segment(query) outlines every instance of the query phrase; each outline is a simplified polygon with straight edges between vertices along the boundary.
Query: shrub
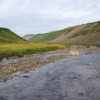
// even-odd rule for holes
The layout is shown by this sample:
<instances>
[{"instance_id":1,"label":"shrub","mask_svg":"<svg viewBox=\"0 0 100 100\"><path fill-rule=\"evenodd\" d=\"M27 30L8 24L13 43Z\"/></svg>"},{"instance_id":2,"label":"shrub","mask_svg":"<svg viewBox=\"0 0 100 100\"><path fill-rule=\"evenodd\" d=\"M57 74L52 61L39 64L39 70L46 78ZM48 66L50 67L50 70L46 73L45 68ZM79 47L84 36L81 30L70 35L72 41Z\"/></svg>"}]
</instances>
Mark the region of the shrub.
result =
<instances>
[{"instance_id":1,"label":"shrub","mask_svg":"<svg viewBox=\"0 0 100 100\"><path fill-rule=\"evenodd\" d=\"M87 45L87 48L90 48L90 45Z\"/></svg>"}]
</instances>

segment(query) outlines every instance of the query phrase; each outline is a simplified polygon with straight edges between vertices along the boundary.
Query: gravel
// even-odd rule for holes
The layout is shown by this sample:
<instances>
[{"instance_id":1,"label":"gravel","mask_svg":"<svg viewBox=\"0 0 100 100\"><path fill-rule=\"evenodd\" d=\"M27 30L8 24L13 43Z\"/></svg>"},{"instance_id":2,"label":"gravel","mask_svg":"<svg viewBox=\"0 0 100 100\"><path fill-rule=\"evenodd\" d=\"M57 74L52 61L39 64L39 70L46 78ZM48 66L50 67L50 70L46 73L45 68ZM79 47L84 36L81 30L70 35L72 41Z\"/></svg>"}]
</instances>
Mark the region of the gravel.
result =
<instances>
[{"instance_id":1,"label":"gravel","mask_svg":"<svg viewBox=\"0 0 100 100\"><path fill-rule=\"evenodd\" d=\"M100 53L95 53L97 54L84 55L76 56L69 58L64 59L59 61L56 61L52 63L50 63L44 66L31 71L27 73L21 74L19 75L21 76L14 77L10 80L8 80L5 82L0 83L0 100L100 100Z\"/></svg>"}]
</instances>

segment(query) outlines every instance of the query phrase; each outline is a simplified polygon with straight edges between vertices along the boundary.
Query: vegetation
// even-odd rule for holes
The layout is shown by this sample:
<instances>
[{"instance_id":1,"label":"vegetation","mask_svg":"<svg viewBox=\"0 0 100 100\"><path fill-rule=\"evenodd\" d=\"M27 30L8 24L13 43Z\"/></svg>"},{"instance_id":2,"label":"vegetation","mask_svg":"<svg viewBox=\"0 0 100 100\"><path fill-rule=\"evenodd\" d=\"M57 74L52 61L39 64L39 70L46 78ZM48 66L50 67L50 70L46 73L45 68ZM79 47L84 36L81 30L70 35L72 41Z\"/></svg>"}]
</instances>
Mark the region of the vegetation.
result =
<instances>
[{"instance_id":1,"label":"vegetation","mask_svg":"<svg viewBox=\"0 0 100 100\"><path fill-rule=\"evenodd\" d=\"M99 29L95 32L100 32L100 27Z\"/></svg>"},{"instance_id":2,"label":"vegetation","mask_svg":"<svg viewBox=\"0 0 100 100\"><path fill-rule=\"evenodd\" d=\"M74 27L69 28L58 31L52 32L44 34L39 34L30 39L29 41L36 43L43 43L43 42L52 40L56 38L64 33L66 34L71 31L72 31Z\"/></svg>"},{"instance_id":3,"label":"vegetation","mask_svg":"<svg viewBox=\"0 0 100 100\"><path fill-rule=\"evenodd\" d=\"M9 44L0 44L0 60L5 57L7 58L13 56L17 56L22 57L20 56L32 54L45 52L58 49L63 49L67 47L63 45L53 44L48 44L34 43L23 43L19 44L15 43L11 43Z\"/></svg>"},{"instance_id":4,"label":"vegetation","mask_svg":"<svg viewBox=\"0 0 100 100\"><path fill-rule=\"evenodd\" d=\"M98 27L99 26L95 25L91 28L90 33L91 33L95 31Z\"/></svg>"},{"instance_id":5,"label":"vegetation","mask_svg":"<svg viewBox=\"0 0 100 100\"><path fill-rule=\"evenodd\" d=\"M70 27L62 30L50 32L45 34L38 34L33 37L29 40L30 42L39 43L64 43L62 44L67 43L72 43L73 40L73 44L75 42L81 43L85 43L86 45L85 38L87 42L90 43L97 43L95 42L100 40L96 40L96 38L98 39L96 35L95 34L96 32L100 32L99 28L98 30L100 23L100 21L96 21L98 22L89 23L81 25L77 25L77 28L76 26L74 27ZM80 36L80 39L75 38L77 37ZM87 35L87 38L84 36ZM70 39L70 38L74 38L75 39ZM67 33L72 32L69 34ZM66 35L65 37L63 36ZM60 38L57 38L58 37Z\"/></svg>"},{"instance_id":6,"label":"vegetation","mask_svg":"<svg viewBox=\"0 0 100 100\"><path fill-rule=\"evenodd\" d=\"M67 28L65 35L70 32L75 28L73 27L69 27L71 28Z\"/></svg>"},{"instance_id":7,"label":"vegetation","mask_svg":"<svg viewBox=\"0 0 100 100\"><path fill-rule=\"evenodd\" d=\"M74 38L80 35L85 35L90 31L88 30L80 30L80 31L75 33L70 37L69 36L69 40L71 38Z\"/></svg>"},{"instance_id":8,"label":"vegetation","mask_svg":"<svg viewBox=\"0 0 100 100\"><path fill-rule=\"evenodd\" d=\"M27 41L14 33L8 29L6 28L0 28L0 43L7 43L11 42L9 43L14 42L27 42Z\"/></svg>"},{"instance_id":9,"label":"vegetation","mask_svg":"<svg viewBox=\"0 0 100 100\"><path fill-rule=\"evenodd\" d=\"M91 24L89 24L82 29L85 29L87 28L90 27Z\"/></svg>"},{"instance_id":10,"label":"vegetation","mask_svg":"<svg viewBox=\"0 0 100 100\"><path fill-rule=\"evenodd\" d=\"M74 38L81 35L86 35L87 33L91 33L95 31L98 27L98 25L94 25L94 23L97 23L95 22L93 23L89 23L89 25L88 25L79 31L75 33L70 37L69 36L69 40L70 38ZM92 28L89 29L88 26L89 28L92 24ZM99 28L96 32L100 32ZM100 21L96 22L99 24L100 22Z\"/></svg>"},{"instance_id":11,"label":"vegetation","mask_svg":"<svg viewBox=\"0 0 100 100\"><path fill-rule=\"evenodd\" d=\"M89 44L88 46L87 44L87 48L90 48Z\"/></svg>"},{"instance_id":12,"label":"vegetation","mask_svg":"<svg viewBox=\"0 0 100 100\"><path fill-rule=\"evenodd\" d=\"M28 35L24 35L27 36L35 36L37 34L26 34Z\"/></svg>"},{"instance_id":13,"label":"vegetation","mask_svg":"<svg viewBox=\"0 0 100 100\"><path fill-rule=\"evenodd\" d=\"M99 26L100 25L100 21L98 21Z\"/></svg>"}]
</instances>

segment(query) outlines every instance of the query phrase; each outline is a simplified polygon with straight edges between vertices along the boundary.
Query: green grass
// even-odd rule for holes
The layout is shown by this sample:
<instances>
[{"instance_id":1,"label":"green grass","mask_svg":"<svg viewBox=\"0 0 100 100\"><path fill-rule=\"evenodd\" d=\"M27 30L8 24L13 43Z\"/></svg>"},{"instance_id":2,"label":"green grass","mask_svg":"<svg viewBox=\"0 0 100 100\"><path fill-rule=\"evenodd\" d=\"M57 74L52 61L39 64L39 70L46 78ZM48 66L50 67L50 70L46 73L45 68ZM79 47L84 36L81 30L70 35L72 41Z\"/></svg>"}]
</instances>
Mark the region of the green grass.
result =
<instances>
[{"instance_id":1,"label":"green grass","mask_svg":"<svg viewBox=\"0 0 100 100\"><path fill-rule=\"evenodd\" d=\"M69 28L58 31L52 32L44 34L39 34L30 39L29 41L36 43L43 43L43 42L52 40L56 38L64 33L66 34L71 31L72 31L74 27Z\"/></svg>"},{"instance_id":2,"label":"green grass","mask_svg":"<svg viewBox=\"0 0 100 100\"><path fill-rule=\"evenodd\" d=\"M100 32L100 27L99 29L95 32Z\"/></svg>"},{"instance_id":3,"label":"green grass","mask_svg":"<svg viewBox=\"0 0 100 100\"><path fill-rule=\"evenodd\" d=\"M75 28L73 27L69 27L71 28L67 28L65 35L70 32Z\"/></svg>"},{"instance_id":4,"label":"green grass","mask_svg":"<svg viewBox=\"0 0 100 100\"><path fill-rule=\"evenodd\" d=\"M92 24L98 23L100 23L100 22L94 22L96 23L91 23L79 31L75 33L71 36L70 35L69 40L70 38L74 38L81 35L87 35L89 33L93 33L98 27L98 25L94 25ZM88 29L88 27L90 27L92 25L92 28ZM98 30L95 32L99 32L99 28Z\"/></svg>"},{"instance_id":5,"label":"green grass","mask_svg":"<svg viewBox=\"0 0 100 100\"><path fill-rule=\"evenodd\" d=\"M25 36L33 36L37 34L35 34L28 34Z\"/></svg>"},{"instance_id":6,"label":"green grass","mask_svg":"<svg viewBox=\"0 0 100 100\"><path fill-rule=\"evenodd\" d=\"M5 42L3 43L10 42L26 42L26 40L17 35L13 32L10 30L6 28L0 28L0 41L1 43Z\"/></svg>"},{"instance_id":7,"label":"green grass","mask_svg":"<svg viewBox=\"0 0 100 100\"><path fill-rule=\"evenodd\" d=\"M5 57L7 58L13 56L17 56L22 57L24 55L35 54L49 51L58 49L62 49L66 48L66 46L58 44L48 44L34 43L23 43L19 44L15 43L11 43L9 44L0 44L0 60Z\"/></svg>"},{"instance_id":8,"label":"green grass","mask_svg":"<svg viewBox=\"0 0 100 100\"><path fill-rule=\"evenodd\" d=\"M70 38L74 38L80 35L85 35L90 31L88 30L83 30L83 29L75 33L70 37L69 36L69 40Z\"/></svg>"},{"instance_id":9,"label":"green grass","mask_svg":"<svg viewBox=\"0 0 100 100\"><path fill-rule=\"evenodd\" d=\"M30 41L36 43L44 43L48 41L48 42L52 40L57 38L58 37L63 34L66 35L67 35L67 33L71 32L74 28L75 27L71 27L61 30L53 32L51 32L43 34L38 34L34 36L34 37L29 40ZM71 39L69 38L74 38L81 35L87 35L88 33L92 33L93 32L97 29L100 24L100 21L96 21L98 22L88 23L83 25L86 25L84 28L78 31L68 38ZM98 25L95 24L98 23Z\"/></svg>"},{"instance_id":10,"label":"green grass","mask_svg":"<svg viewBox=\"0 0 100 100\"><path fill-rule=\"evenodd\" d=\"M91 33L95 31L98 27L98 25L95 25L91 28L90 33Z\"/></svg>"},{"instance_id":11,"label":"green grass","mask_svg":"<svg viewBox=\"0 0 100 100\"><path fill-rule=\"evenodd\" d=\"M98 25L100 25L100 21L98 21Z\"/></svg>"},{"instance_id":12,"label":"green grass","mask_svg":"<svg viewBox=\"0 0 100 100\"><path fill-rule=\"evenodd\" d=\"M86 26L82 29L85 29L89 27L90 27L91 24L90 24Z\"/></svg>"}]
</instances>

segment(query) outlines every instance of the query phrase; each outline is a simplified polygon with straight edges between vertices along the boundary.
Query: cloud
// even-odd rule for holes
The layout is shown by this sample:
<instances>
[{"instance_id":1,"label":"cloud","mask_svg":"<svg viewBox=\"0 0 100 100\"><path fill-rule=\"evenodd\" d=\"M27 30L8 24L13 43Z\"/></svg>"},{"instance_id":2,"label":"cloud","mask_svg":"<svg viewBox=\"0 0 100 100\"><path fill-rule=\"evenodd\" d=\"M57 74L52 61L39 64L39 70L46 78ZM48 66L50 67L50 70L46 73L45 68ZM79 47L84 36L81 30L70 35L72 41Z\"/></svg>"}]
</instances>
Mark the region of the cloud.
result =
<instances>
[{"instance_id":1,"label":"cloud","mask_svg":"<svg viewBox=\"0 0 100 100\"><path fill-rule=\"evenodd\" d=\"M31 34L44 33L55 30L59 30L67 27L76 25L83 24L100 20L100 4L99 0L62 0L25 0L1 0L0 3L0 26L9 28L16 33L21 36L25 35L26 34Z\"/></svg>"}]
</instances>

